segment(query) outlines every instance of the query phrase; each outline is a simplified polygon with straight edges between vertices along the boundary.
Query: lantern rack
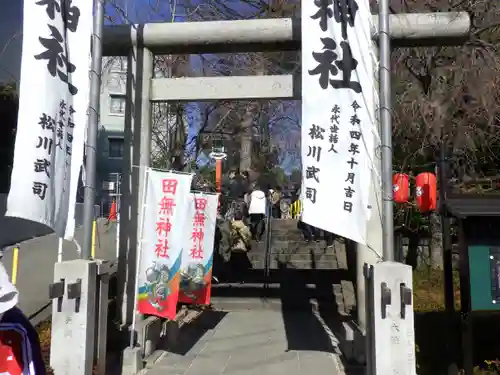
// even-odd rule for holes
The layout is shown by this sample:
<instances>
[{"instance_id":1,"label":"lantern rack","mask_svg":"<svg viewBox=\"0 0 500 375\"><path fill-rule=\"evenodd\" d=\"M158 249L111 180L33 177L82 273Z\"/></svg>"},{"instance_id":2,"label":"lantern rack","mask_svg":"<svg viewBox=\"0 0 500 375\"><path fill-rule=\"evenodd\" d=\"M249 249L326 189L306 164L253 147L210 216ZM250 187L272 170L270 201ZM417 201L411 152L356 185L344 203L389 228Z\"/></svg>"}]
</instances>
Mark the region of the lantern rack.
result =
<instances>
[{"instance_id":1,"label":"lantern rack","mask_svg":"<svg viewBox=\"0 0 500 375\"><path fill-rule=\"evenodd\" d=\"M488 217L493 220L496 216L500 217L500 195L496 194L477 194L467 192L469 193L456 193L446 194L444 202L448 215L462 220L479 217Z\"/></svg>"},{"instance_id":2,"label":"lantern rack","mask_svg":"<svg viewBox=\"0 0 500 375\"><path fill-rule=\"evenodd\" d=\"M451 187L448 178L446 158L443 149L439 166L440 172L440 207L444 222L448 220L447 231L443 228L443 245L447 240L451 247L451 237L449 220L454 217L457 223L458 237L460 285L462 350L463 366L466 374L472 374L473 364L473 318L478 315L500 311L500 194L492 188L487 192L480 188L474 193L470 190L466 192ZM445 277L452 278L451 269L448 275L445 271ZM470 188L471 182L461 184ZM446 251L444 245L442 250ZM480 183L481 187L485 183Z\"/></svg>"},{"instance_id":3,"label":"lantern rack","mask_svg":"<svg viewBox=\"0 0 500 375\"><path fill-rule=\"evenodd\" d=\"M472 374L474 345L473 328L474 317L500 311L500 196L496 195L465 193L455 193L444 196L444 215L456 218L458 227L459 265L460 280L461 318L462 351L463 365L466 374Z\"/></svg>"}]
</instances>

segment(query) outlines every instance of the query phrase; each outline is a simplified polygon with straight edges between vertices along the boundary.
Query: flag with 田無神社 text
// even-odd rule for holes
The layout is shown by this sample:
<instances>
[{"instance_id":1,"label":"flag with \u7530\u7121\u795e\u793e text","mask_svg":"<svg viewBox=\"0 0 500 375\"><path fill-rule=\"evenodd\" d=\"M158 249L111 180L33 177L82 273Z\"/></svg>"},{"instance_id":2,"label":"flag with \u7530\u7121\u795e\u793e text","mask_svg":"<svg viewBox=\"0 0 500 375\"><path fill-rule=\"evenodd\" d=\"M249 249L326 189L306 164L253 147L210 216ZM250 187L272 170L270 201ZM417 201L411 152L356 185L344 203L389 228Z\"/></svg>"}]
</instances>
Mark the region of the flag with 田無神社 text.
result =
<instances>
[{"instance_id":1,"label":"flag with \u7530\u7121\u795e\u793e text","mask_svg":"<svg viewBox=\"0 0 500 375\"><path fill-rule=\"evenodd\" d=\"M179 301L199 305L206 305L210 304L212 274L216 224L219 195L212 193L194 192L190 194L186 208L187 212L186 219L186 223L184 227L184 242L181 266L181 275Z\"/></svg>"},{"instance_id":2,"label":"flag with \u7530\u7121\u795e\u793e text","mask_svg":"<svg viewBox=\"0 0 500 375\"><path fill-rule=\"evenodd\" d=\"M140 263L138 269L138 302L137 309L142 314L153 315L169 319L175 318L178 299L184 236L184 229L187 211L186 206L188 202L193 175L170 172L158 171L148 168L145 173L145 201L142 210L142 223L140 243Z\"/></svg>"}]
</instances>

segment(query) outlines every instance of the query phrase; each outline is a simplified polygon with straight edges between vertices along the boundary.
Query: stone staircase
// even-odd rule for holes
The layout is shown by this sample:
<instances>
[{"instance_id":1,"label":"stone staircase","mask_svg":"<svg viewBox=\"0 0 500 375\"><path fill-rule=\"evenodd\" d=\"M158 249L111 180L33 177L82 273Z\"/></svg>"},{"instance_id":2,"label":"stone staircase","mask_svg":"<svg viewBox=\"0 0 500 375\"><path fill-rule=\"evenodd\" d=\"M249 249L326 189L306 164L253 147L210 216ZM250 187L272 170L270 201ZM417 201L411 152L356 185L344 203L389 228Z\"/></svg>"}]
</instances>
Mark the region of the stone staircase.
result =
<instances>
[{"instance_id":1,"label":"stone staircase","mask_svg":"<svg viewBox=\"0 0 500 375\"><path fill-rule=\"evenodd\" d=\"M316 305L322 305L324 309L332 309L342 315L348 315L355 305L355 296L351 273L348 270L345 244L341 241L335 241L334 246L327 248L324 240L317 242L305 242L295 220L287 220L273 219L271 223L270 250L266 260L266 245L265 236L260 243L252 242L252 249L248 254L249 265L251 267L245 275L245 280L238 279L238 275L232 280L221 280L221 283L213 285L213 301L216 308L233 309L245 309L277 307L282 309L285 305L293 309L311 308L311 304ZM266 271L266 264L270 265Z\"/></svg>"}]
</instances>

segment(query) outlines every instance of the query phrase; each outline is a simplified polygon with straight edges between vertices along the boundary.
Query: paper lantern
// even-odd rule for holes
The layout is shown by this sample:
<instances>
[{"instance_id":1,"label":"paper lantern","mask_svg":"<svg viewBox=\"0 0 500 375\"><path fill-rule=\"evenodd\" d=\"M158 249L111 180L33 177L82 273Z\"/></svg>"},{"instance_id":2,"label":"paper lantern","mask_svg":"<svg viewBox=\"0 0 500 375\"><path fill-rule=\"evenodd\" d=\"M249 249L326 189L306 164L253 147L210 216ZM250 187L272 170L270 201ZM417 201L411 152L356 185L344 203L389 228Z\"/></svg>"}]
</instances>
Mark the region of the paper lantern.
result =
<instances>
[{"instance_id":1,"label":"paper lantern","mask_svg":"<svg viewBox=\"0 0 500 375\"><path fill-rule=\"evenodd\" d=\"M396 203L407 203L409 196L409 176L406 174L398 173L393 175L393 198Z\"/></svg>"},{"instance_id":2,"label":"paper lantern","mask_svg":"<svg viewBox=\"0 0 500 375\"><path fill-rule=\"evenodd\" d=\"M423 213L432 211L436 210L437 206L437 184L436 175L427 171L416 176L416 200L419 211Z\"/></svg>"}]
</instances>

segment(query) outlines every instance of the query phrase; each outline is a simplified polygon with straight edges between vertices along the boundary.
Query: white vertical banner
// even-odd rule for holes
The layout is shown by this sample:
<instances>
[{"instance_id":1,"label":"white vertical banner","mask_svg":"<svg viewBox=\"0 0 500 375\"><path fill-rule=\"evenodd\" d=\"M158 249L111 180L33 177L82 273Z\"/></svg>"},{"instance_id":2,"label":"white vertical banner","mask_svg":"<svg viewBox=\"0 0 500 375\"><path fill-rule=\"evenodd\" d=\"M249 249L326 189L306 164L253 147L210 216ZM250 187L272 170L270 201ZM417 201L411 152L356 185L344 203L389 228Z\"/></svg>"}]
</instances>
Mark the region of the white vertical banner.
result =
<instances>
[{"instance_id":1,"label":"white vertical banner","mask_svg":"<svg viewBox=\"0 0 500 375\"><path fill-rule=\"evenodd\" d=\"M193 175L159 171L148 169L145 187L145 204L143 214L142 233L140 244L140 259L137 278L138 292L137 305L140 313L159 316L171 319L175 318L179 287L186 218L187 214L187 207Z\"/></svg>"},{"instance_id":2,"label":"white vertical banner","mask_svg":"<svg viewBox=\"0 0 500 375\"><path fill-rule=\"evenodd\" d=\"M84 138L89 100L89 82L88 62L92 29L92 15L93 2L88 0L74 0L70 2L57 0L47 1L24 1L22 59L18 123L10 191L7 204L7 216L23 218L44 224L52 228L58 236L69 240L73 239L76 196L80 171L83 161Z\"/></svg>"},{"instance_id":3,"label":"white vertical banner","mask_svg":"<svg viewBox=\"0 0 500 375\"><path fill-rule=\"evenodd\" d=\"M367 222L370 216L369 190L371 183L371 171L373 167L374 141L378 134L375 112L378 101L375 82L376 66L376 53L371 39L372 21L368 0L356 0L342 1L336 0L320 1L304 0L302 4L302 133L301 137L303 178L302 187L304 196L302 220L306 223L363 244L366 243Z\"/></svg>"},{"instance_id":4,"label":"white vertical banner","mask_svg":"<svg viewBox=\"0 0 500 375\"><path fill-rule=\"evenodd\" d=\"M179 300L182 302L191 302L197 304L208 304L210 297L210 289L212 275L215 235L217 215L217 211L219 198L218 194L210 193L195 192L190 194L187 206L186 223L184 227L184 242L181 266L181 283Z\"/></svg>"}]
</instances>

